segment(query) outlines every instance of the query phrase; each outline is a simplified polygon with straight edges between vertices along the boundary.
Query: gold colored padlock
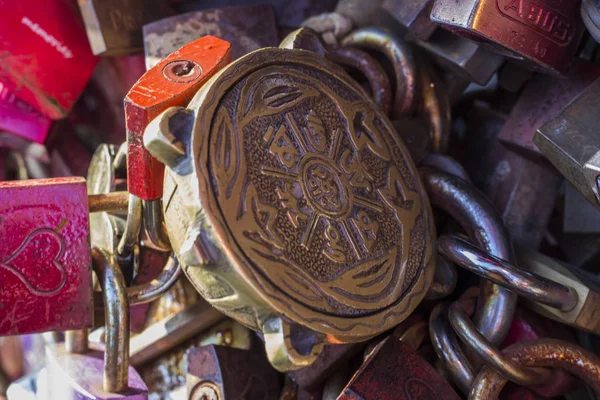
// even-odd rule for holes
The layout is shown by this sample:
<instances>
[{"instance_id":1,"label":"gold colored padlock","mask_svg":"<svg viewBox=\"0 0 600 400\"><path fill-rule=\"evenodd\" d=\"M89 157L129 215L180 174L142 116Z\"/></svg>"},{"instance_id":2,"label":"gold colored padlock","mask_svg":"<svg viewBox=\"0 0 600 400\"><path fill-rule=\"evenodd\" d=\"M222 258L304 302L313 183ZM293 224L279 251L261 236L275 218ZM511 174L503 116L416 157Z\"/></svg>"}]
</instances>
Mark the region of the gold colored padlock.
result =
<instances>
[{"instance_id":1,"label":"gold colored padlock","mask_svg":"<svg viewBox=\"0 0 600 400\"><path fill-rule=\"evenodd\" d=\"M432 281L434 269L434 226L429 202L410 156L385 115L343 70L326 59L320 41L313 32L302 28L285 39L282 47L257 50L228 65L201 88L187 108L174 107L167 110L147 127L143 141L148 150L168 167L165 174L164 211L170 241L188 277L203 297L219 310L263 334L269 359L278 370L290 370L311 364L326 343L355 342L365 340L391 328L409 316L424 297Z\"/></svg>"}]
</instances>

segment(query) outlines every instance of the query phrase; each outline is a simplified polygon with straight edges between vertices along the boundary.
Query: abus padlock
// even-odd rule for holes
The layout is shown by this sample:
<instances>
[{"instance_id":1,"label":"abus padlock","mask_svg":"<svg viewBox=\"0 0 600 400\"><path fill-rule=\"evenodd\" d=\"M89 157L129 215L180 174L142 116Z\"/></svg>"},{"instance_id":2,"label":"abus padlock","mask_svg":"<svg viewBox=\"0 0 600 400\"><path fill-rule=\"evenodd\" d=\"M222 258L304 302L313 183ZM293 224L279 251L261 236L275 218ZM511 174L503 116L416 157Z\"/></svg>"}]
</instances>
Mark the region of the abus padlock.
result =
<instances>
[{"instance_id":1,"label":"abus padlock","mask_svg":"<svg viewBox=\"0 0 600 400\"><path fill-rule=\"evenodd\" d=\"M192 283L212 305L246 325L263 332L269 359L278 370L296 369L313 363L325 343L362 341L389 329L405 319L424 297L432 281L435 260L432 244L434 229L429 202L410 156L387 118L342 69L318 54L295 48L300 42L313 50L321 47L315 32L303 28L287 36L281 47L256 50L224 68L200 89L187 109L173 106L147 126L143 143L154 156L167 165L163 206L171 244Z\"/></svg>"},{"instance_id":2,"label":"abus padlock","mask_svg":"<svg viewBox=\"0 0 600 400\"><path fill-rule=\"evenodd\" d=\"M454 33L472 39L488 43L492 49L512 58L527 60L530 65L544 72L555 74L563 73L570 65L576 54L584 29L579 10L580 0L467 0L458 2L454 0L436 0L431 15L431 19Z\"/></svg>"},{"instance_id":3,"label":"abus padlock","mask_svg":"<svg viewBox=\"0 0 600 400\"><path fill-rule=\"evenodd\" d=\"M30 1L0 1L0 13L2 20L0 27L0 57L2 64L0 71L0 81L14 94L50 118L59 119L65 117L83 90L97 62L97 58L91 53L78 10L75 4L67 0L39 0L33 7Z\"/></svg>"},{"instance_id":4,"label":"abus padlock","mask_svg":"<svg viewBox=\"0 0 600 400\"><path fill-rule=\"evenodd\" d=\"M0 292L0 335L11 335L55 330L60 331L91 327L93 323L91 262L89 242L88 202L84 178L53 178L55 179L0 182L0 281L2 285Z\"/></svg>"}]
</instances>

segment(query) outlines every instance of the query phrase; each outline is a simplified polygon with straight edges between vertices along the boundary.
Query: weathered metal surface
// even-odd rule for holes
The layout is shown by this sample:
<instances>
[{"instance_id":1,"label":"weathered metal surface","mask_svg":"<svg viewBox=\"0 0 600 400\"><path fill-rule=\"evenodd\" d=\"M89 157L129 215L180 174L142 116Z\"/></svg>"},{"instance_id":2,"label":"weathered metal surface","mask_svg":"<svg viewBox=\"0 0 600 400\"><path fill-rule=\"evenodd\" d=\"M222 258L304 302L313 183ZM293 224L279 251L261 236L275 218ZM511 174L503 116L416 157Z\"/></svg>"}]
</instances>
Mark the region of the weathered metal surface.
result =
<instances>
[{"instance_id":1,"label":"weathered metal surface","mask_svg":"<svg viewBox=\"0 0 600 400\"><path fill-rule=\"evenodd\" d=\"M274 10L270 5L255 5L253 6L233 7L210 9L182 14L144 25L143 30L146 65L149 70L171 53L183 46L205 35L212 35L230 43L232 61L252 51L265 47L277 46L279 40Z\"/></svg>"},{"instance_id":2,"label":"weathered metal surface","mask_svg":"<svg viewBox=\"0 0 600 400\"><path fill-rule=\"evenodd\" d=\"M529 159L509 149L498 140L496 135L502 130L507 119L506 115L490 108L482 103L476 103L469 117L469 130L467 136L466 149L471 156L466 162L466 167L476 186L483 191L501 214L514 244L535 248L539 247L553 210L560 186L561 177L547 161L540 158L536 160Z\"/></svg>"},{"instance_id":3,"label":"weathered metal surface","mask_svg":"<svg viewBox=\"0 0 600 400\"><path fill-rule=\"evenodd\" d=\"M85 181L81 178L52 178L54 179L0 182L0 234L2 238L0 249L0 280L2 284L0 295L0 334L5 335L50 331L60 331L90 327L93 323L93 315L91 285L92 281L90 251L88 243L89 229Z\"/></svg>"},{"instance_id":4,"label":"weathered metal surface","mask_svg":"<svg viewBox=\"0 0 600 400\"><path fill-rule=\"evenodd\" d=\"M203 398L199 393L208 392L217 393L217 397L207 397L219 400L234 399L243 397L253 399L278 400L281 389L279 374L272 367L265 356L261 346L254 346L249 350L244 350L228 347L209 345L190 349L187 354L188 360L188 369L186 381L189 399L199 400Z\"/></svg>"},{"instance_id":5,"label":"weathered metal surface","mask_svg":"<svg viewBox=\"0 0 600 400\"><path fill-rule=\"evenodd\" d=\"M78 0L78 4L84 20L87 35L94 55L111 56L141 53L143 49L142 29L143 25L168 16L172 14L166 0Z\"/></svg>"},{"instance_id":6,"label":"weathered metal surface","mask_svg":"<svg viewBox=\"0 0 600 400\"><path fill-rule=\"evenodd\" d=\"M367 358L340 395L337 400L382 400L393 399L397 400L422 399L456 400L460 399L451 386L419 355L400 340L390 337L376 347L371 355Z\"/></svg>"},{"instance_id":7,"label":"weathered metal surface","mask_svg":"<svg viewBox=\"0 0 600 400\"><path fill-rule=\"evenodd\" d=\"M542 75L536 75L527 83L517 102L513 107L506 122L497 136L500 140L516 149L535 156L542 154L533 141L536 130L549 120L574 99L600 75L600 68L591 64L579 62L570 72L566 78L559 78Z\"/></svg>"},{"instance_id":8,"label":"weathered metal surface","mask_svg":"<svg viewBox=\"0 0 600 400\"><path fill-rule=\"evenodd\" d=\"M584 29L579 10L580 1L564 0L544 0L540 1L524 0L469 0L458 3L453 0L436 0L431 13L431 19L456 34L490 44L489 48L507 56L528 61L531 68L536 68L548 73L559 74L566 71L575 57Z\"/></svg>"}]
</instances>

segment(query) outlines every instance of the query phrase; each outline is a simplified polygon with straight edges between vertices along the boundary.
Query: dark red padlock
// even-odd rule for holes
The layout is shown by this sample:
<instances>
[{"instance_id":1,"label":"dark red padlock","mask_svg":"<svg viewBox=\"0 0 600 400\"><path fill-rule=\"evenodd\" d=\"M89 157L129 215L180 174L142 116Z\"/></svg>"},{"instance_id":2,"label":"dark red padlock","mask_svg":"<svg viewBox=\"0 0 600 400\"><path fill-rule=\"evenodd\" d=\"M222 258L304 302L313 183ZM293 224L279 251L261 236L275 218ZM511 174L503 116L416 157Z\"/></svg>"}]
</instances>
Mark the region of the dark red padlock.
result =
<instances>
[{"instance_id":1,"label":"dark red padlock","mask_svg":"<svg viewBox=\"0 0 600 400\"><path fill-rule=\"evenodd\" d=\"M445 400L456 400L460 399L448 382L444 380L430 364L403 342L391 336L375 347L340 395L337 400L426 400L430 399Z\"/></svg>"}]
</instances>

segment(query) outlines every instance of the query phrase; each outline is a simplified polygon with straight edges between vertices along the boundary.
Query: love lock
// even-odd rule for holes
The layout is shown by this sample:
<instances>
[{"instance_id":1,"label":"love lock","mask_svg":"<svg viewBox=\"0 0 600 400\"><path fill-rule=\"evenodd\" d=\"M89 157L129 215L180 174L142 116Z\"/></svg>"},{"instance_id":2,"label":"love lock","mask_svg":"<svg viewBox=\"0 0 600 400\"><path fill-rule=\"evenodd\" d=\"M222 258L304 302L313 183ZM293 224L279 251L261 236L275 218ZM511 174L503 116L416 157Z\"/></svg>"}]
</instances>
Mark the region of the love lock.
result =
<instances>
[{"instance_id":1,"label":"love lock","mask_svg":"<svg viewBox=\"0 0 600 400\"><path fill-rule=\"evenodd\" d=\"M264 334L269 361L282 372L311 364L326 343L363 341L389 329L408 317L426 294L434 273L434 227L430 206L412 160L387 118L343 70L323 57L325 51L313 31L302 29L291 34L280 48L265 48L251 53L226 66L202 87L187 108L171 107L153 121L144 134L144 146L166 166L163 205L169 238L184 271L199 291L217 309Z\"/></svg>"}]
</instances>

